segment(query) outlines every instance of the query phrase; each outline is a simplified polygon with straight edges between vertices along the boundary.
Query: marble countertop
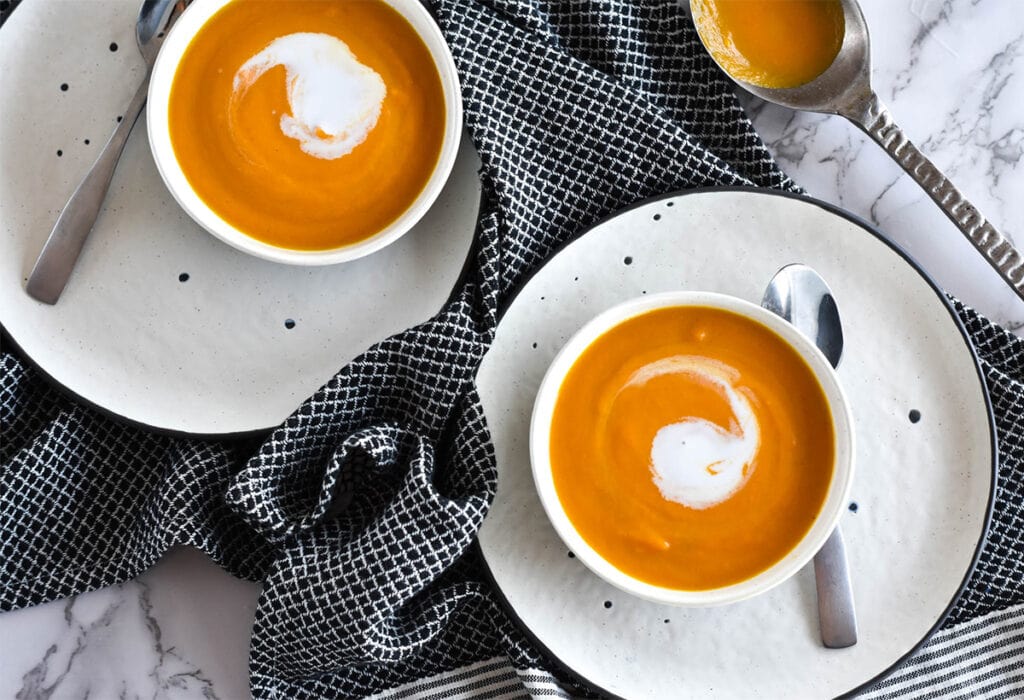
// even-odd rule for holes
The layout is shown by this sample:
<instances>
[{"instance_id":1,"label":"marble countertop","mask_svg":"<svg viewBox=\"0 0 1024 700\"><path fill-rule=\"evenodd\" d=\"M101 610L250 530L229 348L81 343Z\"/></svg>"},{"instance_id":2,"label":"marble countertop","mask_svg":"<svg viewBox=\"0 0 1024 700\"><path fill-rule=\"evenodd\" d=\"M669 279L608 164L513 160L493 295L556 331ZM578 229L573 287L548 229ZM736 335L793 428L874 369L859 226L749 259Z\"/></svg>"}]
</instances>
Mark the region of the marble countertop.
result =
<instances>
[{"instance_id":1,"label":"marble countertop","mask_svg":"<svg viewBox=\"0 0 1024 700\"><path fill-rule=\"evenodd\" d=\"M0 615L0 698L154 698L248 698L248 642L259 586L231 578L196 550L181 548L170 551L156 566L132 582L21 611ZM1024 24L1018 3L984 0L861 0L872 33L873 83L906 133L991 221L1024 248ZM746 99L755 124L785 169L814 196L835 204L871 222L916 258L941 286L1002 325L1024 336L1024 306L921 190L885 154L854 127L840 118L792 112L751 99Z\"/></svg>"},{"instance_id":2,"label":"marble countertop","mask_svg":"<svg viewBox=\"0 0 1024 700\"><path fill-rule=\"evenodd\" d=\"M908 137L960 188L964 195L1021 248L1024 243L1024 24L1017 3L980 0L860 0L871 33L872 85ZM794 112L752 99L747 101L754 124L784 169L813 196L837 205L869 221L916 259L941 287L1000 324L1019 333L1024 326L1024 306L958 230L889 156L851 124L838 117Z\"/></svg>"}]
</instances>

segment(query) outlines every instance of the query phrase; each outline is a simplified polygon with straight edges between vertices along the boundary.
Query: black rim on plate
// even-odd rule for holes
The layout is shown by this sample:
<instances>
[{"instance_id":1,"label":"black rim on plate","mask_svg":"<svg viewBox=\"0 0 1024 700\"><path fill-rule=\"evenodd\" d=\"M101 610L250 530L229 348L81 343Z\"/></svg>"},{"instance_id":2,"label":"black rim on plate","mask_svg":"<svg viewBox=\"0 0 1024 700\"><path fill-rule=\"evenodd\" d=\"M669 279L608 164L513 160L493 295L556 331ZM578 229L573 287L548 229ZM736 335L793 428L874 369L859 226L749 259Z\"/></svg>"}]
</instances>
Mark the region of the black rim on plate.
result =
<instances>
[{"instance_id":1,"label":"black rim on plate","mask_svg":"<svg viewBox=\"0 0 1024 700\"><path fill-rule=\"evenodd\" d=\"M888 239L874 226L861 218L834 205L808 196L775 190L748 187L718 186L681 190L641 200L611 214L588 226L552 253L548 262L588 233L620 215L645 206L694 194L725 192L761 194L797 200L816 206L856 225L889 247L927 283L942 303L959 333L972 359L985 404L992 457L989 492L982 525L974 552L954 595L939 617L920 640L889 666L857 686L836 697L849 698L861 692L890 675L925 645L942 626L961 598L976 568L978 561L987 541L994 506L999 453L990 394L976 352L962 323L950 301L929 274L901 247ZM619 698L567 665L542 642L519 615L498 584L487 560L486 553L477 539L476 544L486 577L492 586L498 601L512 620L534 646L544 654L566 677L574 679L608 697ZM524 277L499 311L499 323L524 288L544 266L542 265Z\"/></svg>"},{"instance_id":2,"label":"black rim on plate","mask_svg":"<svg viewBox=\"0 0 1024 700\"><path fill-rule=\"evenodd\" d=\"M50 385L75 402L92 409L118 423L157 434L180 438L234 441L266 436L278 426L261 427L249 430L219 433L195 432L151 425L131 418L87 399L65 385L51 375L23 349L0 321L0 346L9 345L17 356L26 362ZM485 209L484 193L481 191L477 206L477 223L463 262L452 289L438 311L448 305L458 293L471 269L472 262L478 246L480 218Z\"/></svg>"}]
</instances>

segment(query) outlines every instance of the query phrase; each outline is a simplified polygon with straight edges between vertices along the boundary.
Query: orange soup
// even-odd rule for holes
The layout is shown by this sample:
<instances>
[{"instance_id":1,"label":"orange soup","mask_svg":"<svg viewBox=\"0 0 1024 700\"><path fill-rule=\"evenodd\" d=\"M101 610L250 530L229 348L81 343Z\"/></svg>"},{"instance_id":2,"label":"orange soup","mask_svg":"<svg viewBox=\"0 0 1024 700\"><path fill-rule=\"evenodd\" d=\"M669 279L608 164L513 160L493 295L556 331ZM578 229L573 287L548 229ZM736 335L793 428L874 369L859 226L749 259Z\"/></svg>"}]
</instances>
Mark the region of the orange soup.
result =
<instances>
[{"instance_id":1,"label":"orange soup","mask_svg":"<svg viewBox=\"0 0 1024 700\"><path fill-rule=\"evenodd\" d=\"M439 158L445 129L446 107L440 77L428 48L406 20L382 0L234 0L212 17L192 39L174 75L169 104L170 135L175 155L192 188L210 208L238 230L274 246L301 250L328 250L361 241L381 231L408 209L429 181Z\"/></svg>"},{"instance_id":2,"label":"orange soup","mask_svg":"<svg viewBox=\"0 0 1024 700\"><path fill-rule=\"evenodd\" d=\"M835 444L830 407L813 371L788 343L764 326L732 312L705 307L674 307L652 311L624 321L595 340L574 363L560 387L551 422L550 459L555 489L567 515L581 536L608 562L633 577L652 584L679 590L708 590L748 580L782 559L806 535L824 503L832 476Z\"/></svg>"},{"instance_id":3,"label":"orange soup","mask_svg":"<svg viewBox=\"0 0 1024 700\"><path fill-rule=\"evenodd\" d=\"M774 88L796 87L814 79L829 67L838 53L843 41L845 26L842 7L839 0L696 0L694 14L698 31L718 63L736 78L761 87Z\"/></svg>"}]
</instances>

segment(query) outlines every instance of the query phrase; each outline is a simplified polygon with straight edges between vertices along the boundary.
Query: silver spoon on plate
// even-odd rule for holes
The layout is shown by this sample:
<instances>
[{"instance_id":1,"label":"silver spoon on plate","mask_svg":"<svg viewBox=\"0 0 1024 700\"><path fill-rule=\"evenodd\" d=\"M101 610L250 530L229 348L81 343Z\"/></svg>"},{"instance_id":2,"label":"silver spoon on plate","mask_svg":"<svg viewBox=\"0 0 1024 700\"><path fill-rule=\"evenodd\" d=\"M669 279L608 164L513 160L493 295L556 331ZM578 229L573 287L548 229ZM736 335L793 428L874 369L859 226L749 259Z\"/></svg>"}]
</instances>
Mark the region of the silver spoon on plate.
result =
<instances>
[{"instance_id":1,"label":"silver spoon on plate","mask_svg":"<svg viewBox=\"0 0 1024 700\"><path fill-rule=\"evenodd\" d=\"M816 271L806 265L792 264L784 267L772 278L763 296L762 307L783 318L814 343L833 367L837 367L841 359L844 342L841 321L835 300L829 287ZM814 558L820 632L823 644L829 648L845 648L857 643L857 621L844 541L838 525Z\"/></svg>"},{"instance_id":2,"label":"silver spoon on plate","mask_svg":"<svg viewBox=\"0 0 1024 700\"><path fill-rule=\"evenodd\" d=\"M881 146L927 193L1023 301L1024 299L1024 255L1014 247L1008 238L998 231L910 141L896 124L891 114L870 86L870 58L868 29L857 0L840 0L843 13L844 33L838 54L827 69L809 82L791 88L766 88L745 81L731 74L729 68L718 61L710 45L722 43L715 20L706 14L707 0L690 0L690 9L701 40L719 67L743 88L763 100L793 109L840 115L850 120Z\"/></svg>"},{"instance_id":3,"label":"silver spoon on plate","mask_svg":"<svg viewBox=\"0 0 1024 700\"><path fill-rule=\"evenodd\" d=\"M127 107L120 122L98 157L64 207L33 267L26 285L26 292L36 300L52 305L56 303L69 279L86 240L98 217L119 159L134 125L146 101L150 73L166 33L188 3L184 0L143 0L136 24L136 40L146 65L146 74L136 93Z\"/></svg>"}]
</instances>

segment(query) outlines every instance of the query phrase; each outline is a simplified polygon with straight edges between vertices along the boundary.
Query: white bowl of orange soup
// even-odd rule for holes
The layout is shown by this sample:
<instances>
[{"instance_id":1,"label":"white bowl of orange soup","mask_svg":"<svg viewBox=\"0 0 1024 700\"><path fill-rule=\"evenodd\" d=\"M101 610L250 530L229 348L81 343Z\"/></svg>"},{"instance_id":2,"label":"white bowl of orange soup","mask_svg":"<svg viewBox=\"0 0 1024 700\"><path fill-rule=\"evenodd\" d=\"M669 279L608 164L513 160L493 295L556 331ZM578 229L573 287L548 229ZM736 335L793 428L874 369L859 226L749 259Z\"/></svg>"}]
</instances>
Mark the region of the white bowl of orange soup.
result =
<instances>
[{"instance_id":1,"label":"white bowl of orange soup","mask_svg":"<svg viewBox=\"0 0 1024 700\"><path fill-rule=\"evenodd\" d=\"M459 83L453 59L437 25L419 0L292 0L283 3L258 0L195 0L172 27L154 66L148 96L148 132L154 158L167 187L184 210L205 229L229 245L262 258L290 264L319 265L349 261L375 252L406 234L434 203L451 171L461 136L462 109Z\"/></svg>"},{"instance_id":2,"label":"white bowl of orange soup","mask_svg":"<svg viewBox=\"0 0 1024 700\"><path fill-rule=\"evenodd\" d=\"M781 584L803 567L824 544L846 507L853 476L853 420L835 371L817 348L787 322L748 301L710 292L672 292L633 299L602 313L576 333L554 359L541 384L532 415L530 447L533 475L541 502L558 535L585 565L611 584L647 600L682 606L714 606L745 600Z\"/></svg>"}]
</instances>

